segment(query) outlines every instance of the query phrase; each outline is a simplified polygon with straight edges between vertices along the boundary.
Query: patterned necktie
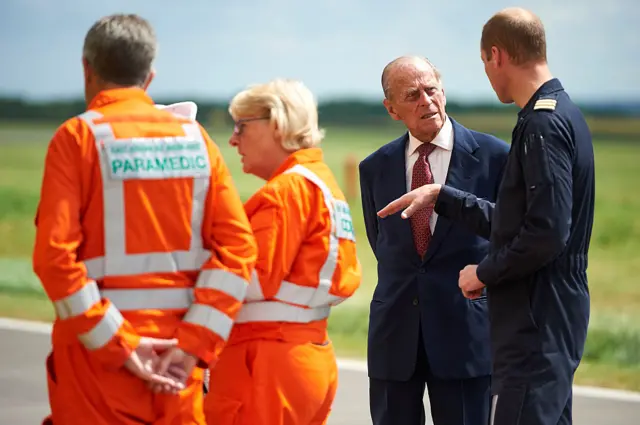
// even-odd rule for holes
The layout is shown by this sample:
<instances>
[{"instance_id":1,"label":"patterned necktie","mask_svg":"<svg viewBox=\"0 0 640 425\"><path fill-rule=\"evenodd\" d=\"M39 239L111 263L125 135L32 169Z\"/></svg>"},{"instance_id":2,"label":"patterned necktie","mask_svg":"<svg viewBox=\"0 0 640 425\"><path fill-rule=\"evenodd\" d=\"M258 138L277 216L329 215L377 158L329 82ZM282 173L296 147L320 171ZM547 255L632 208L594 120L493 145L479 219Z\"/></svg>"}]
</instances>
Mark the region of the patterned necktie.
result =
<instances>
[{"instance_id":1,"label":"patterned necktie","mask_svg":"<svg viewBox=\"0 0 640 425\"><path fill-rule=\"evenodd\" d=\"M425 254L432 235L429 222L434 208L430 207L416 212L411 216L410 220L414 241L418 253L422 259ZM429 162L428 157L437 146L430 143L422 143L417 149L419 156L413 167L412 174L411 191L424 185L434 183L433 176Z\"/></svg>"}]
</instances>

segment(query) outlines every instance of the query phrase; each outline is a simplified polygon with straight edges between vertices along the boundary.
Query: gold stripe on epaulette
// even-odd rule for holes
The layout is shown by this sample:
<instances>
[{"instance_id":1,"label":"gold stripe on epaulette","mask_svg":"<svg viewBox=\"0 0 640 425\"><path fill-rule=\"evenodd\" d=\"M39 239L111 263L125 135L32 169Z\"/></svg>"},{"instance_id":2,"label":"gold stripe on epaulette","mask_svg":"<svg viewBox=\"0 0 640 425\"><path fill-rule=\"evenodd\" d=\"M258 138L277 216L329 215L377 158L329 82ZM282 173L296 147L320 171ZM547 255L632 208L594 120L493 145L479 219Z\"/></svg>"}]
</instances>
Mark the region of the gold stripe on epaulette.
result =
<instances>
[{"instance_id":1,"label":"gold stripe on epaulette","mask_svg":"<svg viewBox=\"0 0 640 425\"><path fill-rule=\"evenodd\" d=\"M541 99L535 102L533 109L535 110L542 109L555 110L557 103L558 102L554 99Z\"/></svg>"}]
</instances>

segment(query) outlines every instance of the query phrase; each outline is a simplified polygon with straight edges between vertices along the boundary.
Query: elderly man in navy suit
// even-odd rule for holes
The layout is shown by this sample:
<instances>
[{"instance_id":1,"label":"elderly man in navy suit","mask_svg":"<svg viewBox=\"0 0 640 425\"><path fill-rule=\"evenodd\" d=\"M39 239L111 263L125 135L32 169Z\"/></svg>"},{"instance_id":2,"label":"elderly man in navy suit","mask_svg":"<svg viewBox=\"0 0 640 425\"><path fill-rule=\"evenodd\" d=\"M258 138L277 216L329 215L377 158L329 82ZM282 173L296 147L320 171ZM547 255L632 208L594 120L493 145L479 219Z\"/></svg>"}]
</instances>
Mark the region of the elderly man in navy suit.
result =
<instances>
[{"instance_id":1,"label":"elderly man in navy suit","mask_svg":"<svg viewBox=\"0 0 640 425\"><path fill-rule=\"evenodd\" d=\"M362 161L359 167L363 212L368 240L378 262L378 280L370 307L368 346L368 367L370 382L370 411L374 425L417 425L426 423L423 399L426 385L434 425L486 425L489 419L490 405L491 365L488 315L485 295L481 294L473 299L465 298L458 285L459 273L466 265L479 263L487 254L488 242L475 234L474 230L438 216L431 210L420 210L407 221L396 215L381 219L376 212L406 192L426 184L441 183L469 192L487 200L495 201L509 149L505 142L493 136L467 129L448 116L445 110L446 100L440 73L425 57L404 56L385 66L382 77L385 107L392 118L403 122L408 131L399 138L383 146Z\"/></svg>"}]
</instances>

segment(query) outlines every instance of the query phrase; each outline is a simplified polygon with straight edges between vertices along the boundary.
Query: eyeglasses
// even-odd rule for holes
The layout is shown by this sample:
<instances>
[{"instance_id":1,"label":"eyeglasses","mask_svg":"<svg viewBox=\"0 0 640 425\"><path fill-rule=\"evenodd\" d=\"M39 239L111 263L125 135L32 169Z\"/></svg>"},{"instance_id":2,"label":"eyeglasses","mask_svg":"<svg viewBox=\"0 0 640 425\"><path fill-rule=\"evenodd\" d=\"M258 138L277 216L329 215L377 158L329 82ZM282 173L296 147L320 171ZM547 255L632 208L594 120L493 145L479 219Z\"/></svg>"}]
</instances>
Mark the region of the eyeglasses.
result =
<instances>
[{"instance_id":1,"label":"eyeglasses","mask_svg":"<svg viewBox=\"0 0 640 425\"><path fill-rule=\"evenodd\" d=\"M267 120L271 118L269 117L258 117L254 118L250 118L240 119L236 121L235 122L233 133L236 136L240 136L244 128L246 122L261 120Z\"/></svg>"}]
</instances>

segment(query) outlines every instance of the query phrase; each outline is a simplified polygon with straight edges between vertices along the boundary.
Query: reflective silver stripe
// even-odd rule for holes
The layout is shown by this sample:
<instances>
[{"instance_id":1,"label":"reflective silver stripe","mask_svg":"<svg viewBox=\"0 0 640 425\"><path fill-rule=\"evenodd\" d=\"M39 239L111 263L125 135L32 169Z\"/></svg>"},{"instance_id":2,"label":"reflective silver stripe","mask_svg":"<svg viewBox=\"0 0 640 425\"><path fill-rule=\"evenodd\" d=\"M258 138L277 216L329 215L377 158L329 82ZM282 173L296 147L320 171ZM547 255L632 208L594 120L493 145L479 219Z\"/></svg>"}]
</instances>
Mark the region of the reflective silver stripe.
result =
<instances>
[{"instance_id":1,"label":"reflective silver stripe","mask_svg":"<svg viewBox=\"0 0 640 425\"><path fill-rule=\"evenodd\" d=\"M204 370L203 383L207 392L210 390L210 370L209 368L205 368Z\"/></svg>"},{"instance_id":2,"label":"reflective silver stripe","mask_svg":"<svg viewBox=\"0 0 640 425\"><path fill-rule=\"evenodd\" d=\"M88 350L96 350L107 344L115 335L124 321L124 318L115 306L116 305L111 304L102 318L91 330L83 334L79 335L79 339Z\"/></svg>"},{"instance_id":3,"label":"reflective silver stripe","mask_svg":"<svg viewBox=\"0 0 640 425\"><path fill-rule=\"evenodd\" d=\"M108 299L122 311L129 311L151 309L188 309L194 301L194 288L122 288L120 289L104 289L100 291L102 297ZM196 288L211 289L219 290L243 303L248 284L243 279L232 273L218 269L202 270L196 284Z\"/></svg>"},{"instance_id":4,"label":"reflective silver stripe","mask_svg":"<svg viewBox=\"0 0 640 425\"><path fill-rule=\"evenodd\" d=\"M151 309L161 310L182 309L188 309L193 302L194 297L192 288L151 288L147 289L105 289L101 290L102 297L110 301L121 311L131 311Z\"/></svg>"},{"instance_id":5,"label":"reflective silver stripe","mask_svg":"<svg viewBox=\"0 0 640 425\"><path fill-rule=\"evenodd\" d=\"M267 321L280 321L302 323L307 323L324 319L329 317L331 307L305 308L286 304L276 301L263 301L244 304L234 322L241 323Z\"/></svg>"},{"instance_id":6,"label":"reflective silver stripe","mask_svg":"<svg viewBox=\"0 0 640 425\"><path fill-rule=\"evenodd\" d=\"M118 263L121 275L135 275L147 273L167 273L181 271L195 271L200 270L202 266L211 256L211 252L203 249L190 251L157 252L145 254L130 254L125 257L120 257ZM105 277L105 262L104 257L95 257L84 261L87 270L88 276L94 279L99 280Z\"/></svg>"},{"instance_id":7,"label":"reflective silver stripe","mask_svg":"<svg viewBox=\"0 0 640 425\"><path fill-rule=\"evenodd\" d=\"M234 298L241 303L244 301L248 285L243 279L232 273L218 269L203 270L200 274L196 283L196 288L218 290ZM211 306L202 304L193 304L182 321L199 325L204 327L215 333L225 340L227 339L233 325L233 320L223 312Z\"/></svg>"},{"instance_id":8,"label":"reflective silver stripe","mask_svg":"<svg viewBox=\"0 0 640 425\"><path fill-rule=\"evenodd\" d=\"M58 318L63 320L72 317L80 315L88 311L94 304L98 303L101 299L98 287L95 281L90 280L83 286L75 292L62 299L58 300L53 303L56 314Z\"/></svg>"},{"instance_id":9,"label":"reflective silver stripe","mask_svg":"<svg viewBox=\"0 0 640 425\"><path fill-rule=\"evenodd\" d=\"M245 303L240 311L236 323L243 323L253 321L287 321L304 323L329 317L330 307L340 304L345 298L330 294L334 272L337 266L339 247L336 218L334 207L335 200L330 189L317 175L307 168L298 164L284 172L300 174L313 183L322 191L325 204L330 213L331 229L329 236L329 252L319 274L319 284L317 288L302 285L287 281L282 281L277 293L274 298L282 302L272 301L266 302L257 276L254 272L247 292ZM297 307L289 304L295 304L302 307Z\"/></svg>"},{"instance_id":10,"label":"reflective silver stripe","mask_svg":"<svg viewBox=\"0 0 640 425\"><path fill-rule=\"evenodd\" d=\"M190 251L197 253L204 251L203 246L203 240L201 231L204 217L205 204L210 183L210 174L205 177L193 179L191 230L192 228ZM199 127L196 123L182 125L187 137L196 140L204 144L205 142Z\"/></svg>"},{"instance_id":11,"label":"reflective silver stripe","mask_svg":"<svg viewBox=\"0 0 640 425\"><path fill-rule=\"evenodd\" d=\"M318 291L315 287L303 286L287 281L283 281L275 298L284 302L312 307L331 305L341 302L344 298Z\"/></svg>"},{"instance_id":12,"label":"reflective silver stripe","mask_svg":"<svg viewBox=\"0 0 640 425\"><path fill-rule=\"evenodd\" d=\"M189 251L166 252L126 255L126 234L124 192L124 179L111 178L106 146L116 141L111 125L107 123L95 124L94 120L103 116L95 111L88 111L78 116L89 126L94 138L102 176L104 213L104 256L85 260L88 275L94 279L101 279L108 276L130 276L149 273L199 270L211 254L203 249L201 234L204 212L204 206L209 186L210 176L209 166L201 167L201 172L193 175L193 198L191 222L191 242ZM106 345L125 321L116 304L120 304L123 310L133 309L146 301L148 306L169 308L189 301L189 293L184 290L182 298L168 297L166 293L158 292L151 293L143 289L135 290L103 292L104 297L114 299L103 317L93 329L79 336L80 341L91 351ZM182 124L186 136L170 138L161 141L196 141L206 148L204 139L197 123ZM156 178L148 173L140 173L136 162L139 177ZM117 141L124 143L134 143L145 138ZM194 309L193 317L198 318L201 309ZM206 164L210 163L207 155ZM172 175L179 176L175 171Z\"/></svg>"},{"instance_id":13,"label":"reflective silver stripe","mask_svg":"<svg viewBox=\"0 0 640 425\"><path fill-rule=\"evenodd\" d=\"M329 188L317 175L307 168L299 164L287 170L285 173L296 173L303 176L313 183L322 191L325 204L330 214L331 226L331 230L329 234L329 246L328 255L319 273L319 284L310 299L303 303L298 302L294 295L304 293L290 290L291 285L282 285L276 297L282 301L305 305L311 307L317 307L331 305L335 297L329 294L332 284L333 275L337 266L339 241L336 235L336 225L334 211L334 198ZM292 296L291 300L287 296Z\"/></svg>"},{"instance_id":14,"label":"reflective silver stripe","mask_svg":"<svg viewBox=\"0 0 640 425\"><path fill-rule=\"evenodd\" d=\"M109 178L109 166L102 144L117 140L109 123L95 124L93 120L100 118L101 114L95 111L87 111L79 116L90 128L94 136L101 167L104 199L104 214L105 256L85 261L90 276L95 279L101 279L108 276L129 276L147 273L199 270L204 262L210 257L211 253L203 249L201 231L204 215L204 207L210 182L210 175L193 177L193 199L191 223L191 245L189 251L157 252L145 254L126 254L125 243L125 229L124 180ZM186 136L173 138L205 143L198 125L193 122L182 125Z\"/></svg>"},{"instance_id":15,"label":"reflective silver stripe","mask_svg":"<svg viewBox=\"0 0 640 425\"><path fill-rule=\"evenodd\" d=\"M491 405L490 424L490 425L494 425L496 411L498 399L498 394L494 395L493 396Z\"/></svg>"},{"instance_id":16,"label":"reflective silver stripe","mask_svg":"<svg viewBox=\"0 0 640 425\"><path fill-rule=\"evenodd\" d=\"M254 268L251 275L251 280L249 284L245 298L245 302L257 301L264 300L264 296L258 276L256 271Z\"/></svg>"},{"instance_id":17,"label":"reflective silver stripe","mask_svg":"<svg viewBox=\"0 0 640 425\"><path fill-rule=\"evenodd\" d=\"M227 315L211 306L202 304L193 304L183 319L184 322L190 323L202 326L219 335L222 339L226 340L228 337L234 321Z\"/></svg>"},{"instance_id":18,"label":"reflective silver stripe","mask_svg":"<svg viewBox=\"0 0 640 425\"><path fill-rule=\"evenodd\" d=\"M235 274L219 269L207 269L200 272L195 288L214 289L220 291L232 297L241 302L244 301L248 286L247 282Z\"/></svg>"}]
</instances>

